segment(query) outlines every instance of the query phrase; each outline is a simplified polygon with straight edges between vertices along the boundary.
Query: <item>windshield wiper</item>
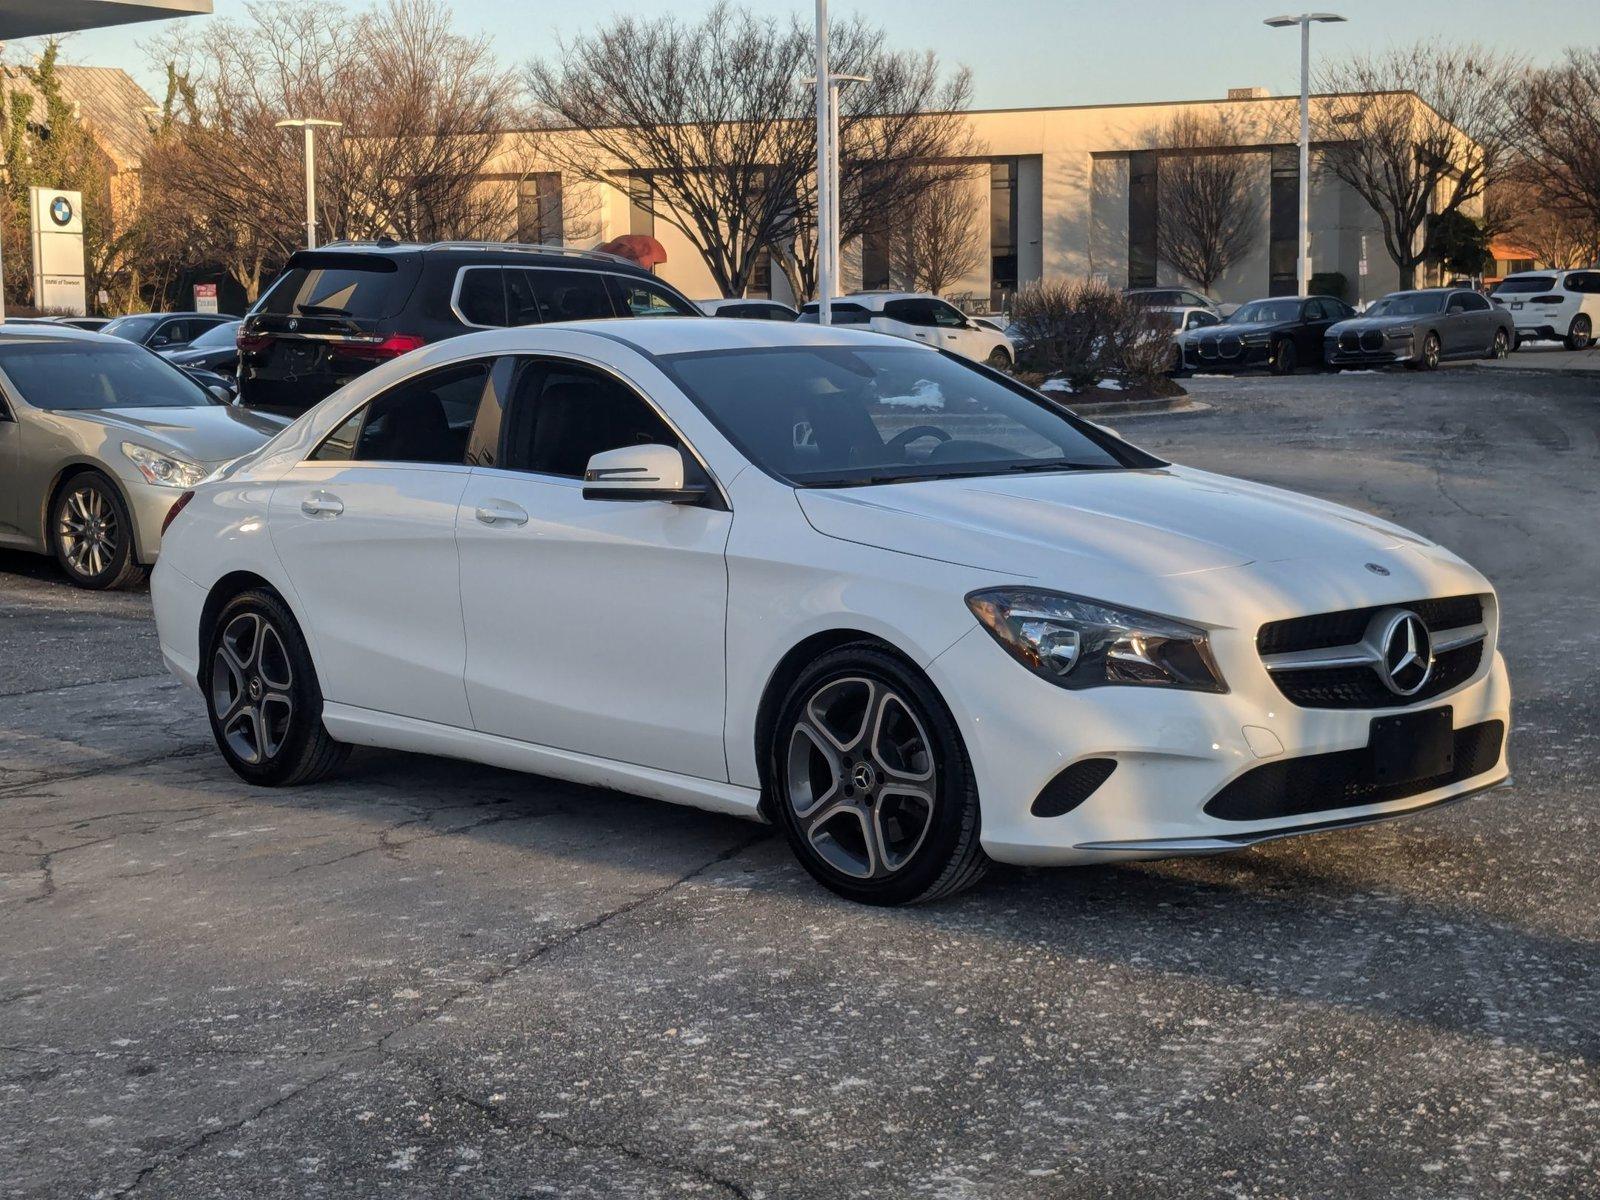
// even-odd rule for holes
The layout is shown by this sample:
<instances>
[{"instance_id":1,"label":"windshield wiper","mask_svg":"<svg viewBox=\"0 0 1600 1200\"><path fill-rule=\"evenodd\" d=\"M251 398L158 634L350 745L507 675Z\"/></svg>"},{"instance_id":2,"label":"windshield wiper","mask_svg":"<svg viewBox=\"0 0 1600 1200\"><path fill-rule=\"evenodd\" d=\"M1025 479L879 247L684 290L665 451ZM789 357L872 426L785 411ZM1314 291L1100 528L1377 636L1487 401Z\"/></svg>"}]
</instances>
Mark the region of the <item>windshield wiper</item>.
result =
<instances>
[{"instance_id":1,"label":"windshield wiper","mask_svg":"<svg viewBox=\"0 0 1600 1200\"><path fill-rule=\"evenodd\" d=\"M1064 460L1052 460L1036 462L1019 463L996 469L998 473L1023 473L1053 471L1089 471L1118 469L1119 464L1094 464L1076 463Z\"/></svg>"},{"instance_id":2,"label":"windshield wiper","mask_svg":"<svg viewBox=\"0 0 1600 1200\"><path fill-rule=\"evenodd\" d=\"M351 311L340 307L312 304L296 304L297 311L303 315L315 315L348 317L354 315Z\"/></svg>"}]
</instances>

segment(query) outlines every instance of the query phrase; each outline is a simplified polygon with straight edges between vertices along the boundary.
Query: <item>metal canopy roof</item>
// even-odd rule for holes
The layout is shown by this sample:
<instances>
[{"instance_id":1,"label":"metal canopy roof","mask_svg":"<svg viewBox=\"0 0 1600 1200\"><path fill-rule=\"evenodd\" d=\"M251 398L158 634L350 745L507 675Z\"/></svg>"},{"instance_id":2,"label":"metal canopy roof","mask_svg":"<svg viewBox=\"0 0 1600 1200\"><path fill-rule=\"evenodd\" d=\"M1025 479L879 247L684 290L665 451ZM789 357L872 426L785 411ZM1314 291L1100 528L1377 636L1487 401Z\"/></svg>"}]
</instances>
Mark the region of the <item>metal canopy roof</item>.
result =
<instances>
[{"instance_id":1,"label":"metal canopy roof","mask_svg":"<svg viewBox=\"0 0 1600 1200\"><path fill-rule=\"evenodd\" d=\"M0 41L184 16L211 14L213 7L212 0L0 0Z\"/></svg>"}]
</instances>

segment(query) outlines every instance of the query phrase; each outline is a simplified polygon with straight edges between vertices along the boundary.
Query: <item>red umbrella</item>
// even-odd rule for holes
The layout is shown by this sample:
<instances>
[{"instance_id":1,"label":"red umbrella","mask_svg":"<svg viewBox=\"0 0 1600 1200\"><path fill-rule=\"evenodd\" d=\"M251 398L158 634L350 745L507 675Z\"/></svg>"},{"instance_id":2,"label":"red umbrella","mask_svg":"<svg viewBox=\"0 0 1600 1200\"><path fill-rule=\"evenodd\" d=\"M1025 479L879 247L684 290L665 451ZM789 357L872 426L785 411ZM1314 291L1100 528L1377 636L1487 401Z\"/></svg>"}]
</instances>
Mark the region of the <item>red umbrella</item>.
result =
<instances>
[{"instance_id":1,"label":"red umbrella","mask_svg":"<svg viewBox=\"0 0 1600 1200\"><path fill-rule=\"evenodd\" d=\"M659 241L652 236L640 234L628 234L616 238L596 248L601 251L623 257L648 270L667 261L667 254Z\"/></svg>"}]
</instances>

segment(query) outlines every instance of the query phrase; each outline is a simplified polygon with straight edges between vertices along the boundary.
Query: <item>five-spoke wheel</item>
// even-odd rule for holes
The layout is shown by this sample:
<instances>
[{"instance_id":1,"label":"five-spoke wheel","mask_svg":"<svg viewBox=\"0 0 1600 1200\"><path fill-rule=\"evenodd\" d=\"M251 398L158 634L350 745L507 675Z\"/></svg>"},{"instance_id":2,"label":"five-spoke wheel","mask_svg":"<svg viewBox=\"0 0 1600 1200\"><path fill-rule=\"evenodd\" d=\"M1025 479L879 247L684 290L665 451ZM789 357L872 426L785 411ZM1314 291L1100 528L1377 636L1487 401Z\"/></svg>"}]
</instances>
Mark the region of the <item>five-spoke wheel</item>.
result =
<instances>
[{"instance_id":1,"label":"five-spoke wheel","mask_svg":"<svg viewBox=\"0 0 1600 1200\"><path fill-rule=\"evenodd\" d=\"M978 845L977 799L965 753L951 719L928 682L898 658L874 646L862 645L828 653L804 669L790 689L774 737L771 762L776 814L801 862L823 883L848 898L885 905L943 896L977 881L986 862Z\"/></svg>"},{"instance_id":2,"label":"five-spoke wheel","mask_svg":"<svg viewBox=\"0 0 1600 1200\"><path fill-rule=\"evenodd\" d=\"M204 677L209 712L216 742L232 769L250 782L269 785L307 783L329 774L341 764L349 748L333 740L322 723L322 697L305 643L293 616L275 593L256 589L233 598L223 608L212 627Z\"/></svg>"}]
</instances>

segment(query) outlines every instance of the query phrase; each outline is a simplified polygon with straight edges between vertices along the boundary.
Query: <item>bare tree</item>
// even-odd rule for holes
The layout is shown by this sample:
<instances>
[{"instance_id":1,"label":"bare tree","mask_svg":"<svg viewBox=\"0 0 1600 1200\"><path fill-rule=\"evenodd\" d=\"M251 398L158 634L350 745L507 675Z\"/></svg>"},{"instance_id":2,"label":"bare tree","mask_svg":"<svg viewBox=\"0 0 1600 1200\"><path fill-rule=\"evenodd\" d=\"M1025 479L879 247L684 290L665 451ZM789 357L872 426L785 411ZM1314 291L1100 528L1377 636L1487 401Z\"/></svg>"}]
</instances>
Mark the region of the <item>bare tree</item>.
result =
<instances>
[{"instance_id":1,"label":"bare tree","mask_svg":"<svg viewBox=\"0 0 1600 1200\"><path fill-rule=\"evenodd\" d=\"M1555 268L1571 268L1589 265L1600 260L1600 222L1546 193L1540 185L1537 166L1529 166L1529 178L1505 186L1491 196L1494 210L1509 213L1508 219L1496 230L1496 235L1505 237L1527 252L1536 262Z\"/></svg>"},{"instance_id":2,"label":"bare tree","mask_svg":"<svg viewBox=\"0 0 1600 1200\"><path fill-rule=\"evenodd\" d=\"M1416 268L1425 260L1424 234L1429 217L1456 212L1481 197L1488 186L1506 177L1512 161L1508 101L1521 70L1517 62L1476 46L1452 47L1425 40L1412 46L1329 64L1319 75L1319 89L1330 94L1319 99L1317 107L1325 168L1357 192L1378 214L1386 250L1399 268L1401 287L1414 286Z\"/></svg>"},{"instance_id":3,"label":"bare tree","mask_svg":"<svg viewBox=\"0 0 1600 1200\"><path fill-rule=\"evenodd\" d=\"M1158 144L1163 148L1157 167L1157 237L1160 258L1171 264L1203 291L1209 292L1222 275L1249 253L1260 229L1263 198L1254 164L1257 156L1223 149L1237 144L1239 138L1230 121L1222 117L1181 111L1161 131Z\"/></svg>"},{"instance_id":4,"label":"bare tree","mask_svg":"<svg viewBox=\"0 0 1600 1200\"><path fill-rule=\"evenodd\" d=\"M1562 226L1592 239L1592 231L1600 222L1600 50L1570 50L1561 65L1527 74L1516 99L1518 142L1527 162L1524 178L1538 187L1543 199L1541 207Z\"/></svg>"},{"instance_id":5,"label":"bare tree","mask_svg":"<svg viewBox=\"0 0 1600 1200\"><path fill-rule=\"evenodd\" d=\"M887 237L890 272L898 288L941 294L981 265L987 249L970 173L966 177L942 178L925 187L913 198Z\"/></svg>"},{"instance_id":6,"label":"bare tree","mask_svg":"<svg viewBox=\"0 0 1600 1200\"><path fill-rule=\"evenodd\" d=\"M627 189L636 205L679 230L695 245L724 295L742 295L762 254L771 251L802 298L815 287L815 135L813 93L800 84L811 68L811 33L795 19L783 23L722 2L696 23L623 17L595 33L562 45L555 56L529 65L531 95L545 112L548 135L541 149L571 177ZM908 165L939 162L957 149L970 85L964 73L946 83L935 58L888 53L881 30L845 21L834 28L831 63L837 73L871 75L871 82L847 89L841 105L841 225L848 239L912 196Z\"/></svg>"},{"instance_id":7,"label":"bare tree","mask_svg":"<svg viewBox=\"0 0 1600 1200\"><path fill-rule=\"evenodd\" d=\"M506 229L514 219L517 188L483 186L488 163L506 152L499 131L525 122L510 100L516 89L495 65L490 45L453 34L443 0L389 0L387 6L354 15L317 3L254 4L241 19L212 24L200 41L179 31L153 48L169 69L169 99L143 170L146 207L157 204L165 215L158 236L182 260L219 262L253 299L267 270L283 262L303 240L303 165L298 137L275 126L283 118L311 116L343 121L342 134L319 140L318 220L323 237L473 238Z\"/></svg>"}]
</instances>

